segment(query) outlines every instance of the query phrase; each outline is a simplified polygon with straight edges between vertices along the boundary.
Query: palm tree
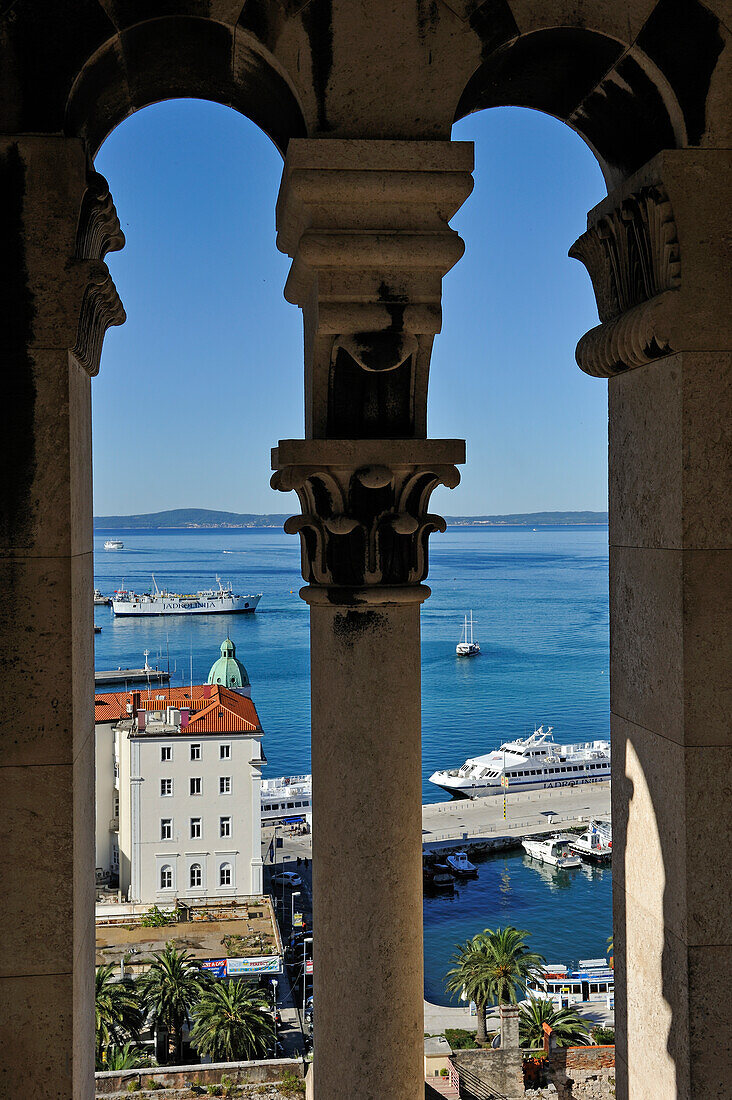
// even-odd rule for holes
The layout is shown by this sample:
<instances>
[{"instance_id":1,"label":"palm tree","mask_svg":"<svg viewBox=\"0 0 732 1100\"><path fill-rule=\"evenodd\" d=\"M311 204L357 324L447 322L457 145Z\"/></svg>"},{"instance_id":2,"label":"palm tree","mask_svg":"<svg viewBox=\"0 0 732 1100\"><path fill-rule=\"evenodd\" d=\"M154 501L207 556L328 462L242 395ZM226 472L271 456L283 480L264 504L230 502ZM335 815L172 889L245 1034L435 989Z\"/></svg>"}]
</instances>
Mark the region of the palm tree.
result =
<instances>
[{"instance_id":1,"label":"palm tree","mask_svg":"<svg viewBox=\"0 0 732 1100\"><path fill-rule=\"evenodd\" d=\"M523 939L527 932L508 927L494 931L487 929L458 947L453 959L455 966L447 973L446 988L474 1001L477 1009L476 1041L482 1045L487 1041L485 1013L488 1003L516 1002L516 988L526 991L526 980L542 967L543 957L529 951Z\"/></svg>"},{"instance_id":2,"label":"palm tree","mask_svg":"<svg viewBox=\"0 0 732 1100\"><path fill-rule=\"evenodd\" d=\"M524 939L529 933L525 930L521 930L508 926L494 930L486 929L482 934L491 966L493 999L499 1004L506 1003L515 1003L517 990L525 993L528 979L541 970L545 961L542 955L530 951Z\"/></svg>"},{"instance_id":3,"label":"palm tree","mask_svg":"<svg viewBox=\"0 0 732 1100\"><path fill-rule=\"evenodd\" d=\"M123 1047L111 1046L104 1051L102 1059L97 1061L97 1070L122 1070L151 1067L156 1065L155 1060L143 1050L128 1042Z\"/></svg>"},{"instance_id":4,"label":"palm tree","mask_svg":"<svg viewBox=\"0 0 732 1100\"><path fill-rule=\"evenodd\" d=\"M129 979L115 979L114 974L115 968L111 963L98 968L95 977L95 1015L96 1053L97 1061L101 1060L102 1051L111 1046L121 1047L130 1037L137 1038L142 1023L143 1017L137 996L134 982Z\"/></svg>"},{"instance_id":5,"label":"palm tree","mask_svg":"<svg viewBox=\"0 0 732 1100\"><path fill-rule=\"evenodd\" d=\"M199 1053L208 1056L215 1062L226 1062L252 1059L265 1056L274 1032L273 1020L267 1011L268 1003L264 994L249 983L228 980L214 983L205 990L195 1011L194 1026L191 1036L193 1045Z\"/></svg>"},{"instance_id":6,"label":"palm tree","mask_svg":"<svg viewBox=\"0 0 732 1100\"><path fill-rule=\"evenodd\" d=\"M165 1027L173 1038L176 1062L180 1063L182 1057L183 1027L190 1019L191 1012L201 997L207 980L201 964L191 953L177 950L174 944L169 942L162 952L154 952L152 965L138 980L138 988L145 1007L156 1025Z\"/></svg>"},{"instance_id":7,"label":"palm tree","mask_svg":"<svg viewBox=\"0 0 732 1100\"><path fill-rule=\"evenodd\" d=\"M524 1047L542 1045L544 1037L543 1023L548 1024L552 1028L558 1046L583 1045L589 1044L590 1038L587 1026L574 1007L558 1008L549 1000L531 996L528 1004L521 1004L519 1011L519 1025L520 1045Z\"/></svg>"}]
</instances>

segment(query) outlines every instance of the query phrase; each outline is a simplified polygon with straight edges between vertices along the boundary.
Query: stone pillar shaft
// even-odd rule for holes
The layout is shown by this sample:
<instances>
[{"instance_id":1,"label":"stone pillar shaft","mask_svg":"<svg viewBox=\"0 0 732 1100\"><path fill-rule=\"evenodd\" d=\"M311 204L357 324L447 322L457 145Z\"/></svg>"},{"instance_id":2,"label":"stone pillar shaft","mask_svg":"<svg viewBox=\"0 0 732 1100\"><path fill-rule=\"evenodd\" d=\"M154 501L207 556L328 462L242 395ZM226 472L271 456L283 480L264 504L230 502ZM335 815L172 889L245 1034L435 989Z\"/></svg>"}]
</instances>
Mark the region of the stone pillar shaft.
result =
<instances>
[{"instance_id":1,"label":"stone pillar shaft","mask_svg":"<svg viewBox=\"0 0 732 1100\"><path fill-rule=\"evenodd\" d=\"M731 867L729 845L721 841L731 830L729 780L732 757L725 658L731 633L729 491L732 355L732 324L725 272L726 220L731 200L718 186L730 178L728 153L687 150L663 153L589 215L590 228L573 250L592 272L602 324L579 342L577 359L587 372L609 377L611 705L613 748L614 909L618 1096L635 1100L693 1100L725 1094L730 1054L729 1028L717 1010L732 963L728 914Z\"/></svg>"},{"instance_id":2,"label":"stone pillar shaft","mask_svg":"<svg viewBox=\"0 0 732 1100\"><path fill-rule=\"evenodd\" d=\"M0 266L6 288L3 347L6 382L0 438L3 513L0 531L0 661L6 705L0 718L2 825L0 829L0 862L3 872L0 922L7 938L0 970L0 1046L4 1052L0 1094L89 1099L94 1093L93 963L94 959L94 695L90 373L96 373L104 328L125 318L102 256L124 242L103 178L89 172L81 142L54 137L0 138L0 170L3 192Z\"/></svg>"},{"instance_id":3,"label":"stone pillar shaft","mask_svg":"<svg viewBox=\"0 0 732 1100\"><path fill-rule=\"evenodd\" d=\"M327 590L305 590L311 607L312 751L314 823L313 856L314 995L317 1015L315 1067L316 1096L326 1098L348 1095L348 1074L359 1072L357 1092L364 1100L387 1095L412 1100L422 1096L423 970L421 844L420 603L429 590L415 585L410 603L391 602L385 589L374 593L375 601L359 607L329 603Z\"/></svg>"}]
</instances>

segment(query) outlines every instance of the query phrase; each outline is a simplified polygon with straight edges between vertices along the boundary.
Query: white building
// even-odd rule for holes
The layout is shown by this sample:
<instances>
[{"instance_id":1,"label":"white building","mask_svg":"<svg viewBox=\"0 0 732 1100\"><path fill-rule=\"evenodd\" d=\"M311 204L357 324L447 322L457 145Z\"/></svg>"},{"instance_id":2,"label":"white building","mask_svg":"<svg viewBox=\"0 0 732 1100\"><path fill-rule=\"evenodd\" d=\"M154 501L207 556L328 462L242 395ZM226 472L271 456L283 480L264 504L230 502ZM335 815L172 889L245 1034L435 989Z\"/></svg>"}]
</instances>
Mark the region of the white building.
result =
<instances>
[{"instance_id":1,"label":"white building","mask_svg":"<svg viewBox=\"0 0 732 1100\"><path fill-rule=\"evenodd\" d=\"M207 685L97 695L95 701L96 735L96 860L98 879L118 878L122 897L130 901L162 905L181 900L228 898L262 893L261 808L262 728L252 699L246 669L236 660L234 644L228 638L221 647L221 657L212 667Z\"/></svg>"}]
</instances>

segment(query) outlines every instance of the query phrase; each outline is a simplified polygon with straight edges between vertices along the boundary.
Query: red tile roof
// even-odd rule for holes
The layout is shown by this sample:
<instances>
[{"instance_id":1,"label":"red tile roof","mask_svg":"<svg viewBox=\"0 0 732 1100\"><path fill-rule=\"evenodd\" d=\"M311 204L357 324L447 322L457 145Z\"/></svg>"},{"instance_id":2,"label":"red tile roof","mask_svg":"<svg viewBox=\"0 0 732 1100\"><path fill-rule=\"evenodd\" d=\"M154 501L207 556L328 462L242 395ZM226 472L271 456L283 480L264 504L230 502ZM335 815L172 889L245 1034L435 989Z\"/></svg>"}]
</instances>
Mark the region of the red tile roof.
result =
<instances>
[{"instance_id":1,"label":"red tile roof","mask_svg":"<svg viewBox=\"0 0 732 1100\"><path fill-rule=\"evenodd\" d=\"M190 709L190 718L187 730L192 734L226 732L261 732L261 724L254 704L251 699L220 685L194 685L191 687L146 689L139 692L139 707L148 711L163 710L170 706ZM128 717L127 705L133 703L132 691L95 695L95 722L111 722Z\"/></svg>"}]
</instances>

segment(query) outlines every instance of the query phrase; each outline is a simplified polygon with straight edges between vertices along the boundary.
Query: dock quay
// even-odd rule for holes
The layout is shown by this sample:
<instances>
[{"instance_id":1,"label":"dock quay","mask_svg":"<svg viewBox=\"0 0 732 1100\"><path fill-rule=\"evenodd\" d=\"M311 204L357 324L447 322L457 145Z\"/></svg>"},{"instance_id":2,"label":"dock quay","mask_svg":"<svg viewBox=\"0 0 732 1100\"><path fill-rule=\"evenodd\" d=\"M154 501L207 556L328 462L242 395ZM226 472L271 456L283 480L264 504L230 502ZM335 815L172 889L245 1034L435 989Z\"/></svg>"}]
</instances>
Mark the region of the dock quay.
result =
<instances>
[{"instance_id":1,"label":"dock quay","mask_svg":"<svg viewBox=\"0 0 732 1100\"><path fill-rule=\"evenodd\" d=\"M592 818L610 820L610 782L588 783L565 787L510 793L506 797L506 818L503 817L503 796L497 795L422 805L423 828L422 840L425 853L466 844L479 846L485 840L488 848L497 850L514 846L513 840L522 836L550 832L581 825Z\"/></svg>"},{"instance_id":2,"label":"dock quay","mask_svg":"<svg viewBox=\"0 0 732 1100\"><path fill-rule=\"evenodd\" d=\"M153 685L170 681L170 675L167 671L149 668L120 668L115 670L105 670L95 671L95 686L114 684L137 683L149 683Z\"/></svg>"}]
</instances>

